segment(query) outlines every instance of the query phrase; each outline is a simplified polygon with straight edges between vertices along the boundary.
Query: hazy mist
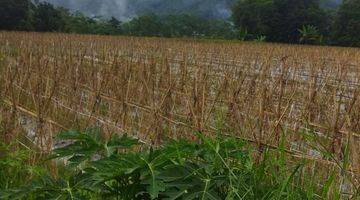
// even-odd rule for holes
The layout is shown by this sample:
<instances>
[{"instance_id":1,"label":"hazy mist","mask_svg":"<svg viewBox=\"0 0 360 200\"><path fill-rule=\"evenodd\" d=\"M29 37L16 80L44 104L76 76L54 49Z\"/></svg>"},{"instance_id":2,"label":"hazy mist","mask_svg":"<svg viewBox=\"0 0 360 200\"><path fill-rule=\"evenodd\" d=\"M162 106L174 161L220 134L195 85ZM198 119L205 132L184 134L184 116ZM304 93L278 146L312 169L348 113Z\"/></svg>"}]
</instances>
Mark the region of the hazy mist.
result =
<instances>
[{"instance_id":1,"label":"hazy mist","mask_svg":"<svg viewBox=\"0 0 360 200\"><path fill-rule=\"evenodd\" d=\"M61 6L69 9L73 11L79 10L89 16L98 16L109 17L113 16L121 20L126 20L138 15L149 13L162 14L168 14L189 13L198 15L207 18L216 18L225 19L231 16L231 5L238 0L42 0L47 1L57 6ZM322 6L333 8L340 4L342 0L322 0Z\"/></svg>"},{"instance_id":2,"label":"hazy mist","mask_svg":"<svg viewBox=\"0 0 360 200\"><path fill-rule=\"evenodd\" d=\"M178 13L194 13L207 18L228 18L231 14L230 10L231 4L236 0L45 0L57 6L61 6L70 9L74 11L78 10L90 16L98 16L109 17L113 16L122 20L125 20L135 16L147 13L163 14Z\"/></svg>"}]
</instances>

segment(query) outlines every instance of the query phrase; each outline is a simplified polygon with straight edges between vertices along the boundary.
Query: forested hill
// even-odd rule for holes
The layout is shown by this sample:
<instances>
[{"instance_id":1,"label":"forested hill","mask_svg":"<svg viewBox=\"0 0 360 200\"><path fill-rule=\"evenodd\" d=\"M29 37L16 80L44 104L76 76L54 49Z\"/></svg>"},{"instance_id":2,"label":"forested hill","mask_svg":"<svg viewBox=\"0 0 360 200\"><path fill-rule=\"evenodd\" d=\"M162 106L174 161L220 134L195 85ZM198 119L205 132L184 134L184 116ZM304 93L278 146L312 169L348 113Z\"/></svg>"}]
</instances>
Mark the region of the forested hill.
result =
<instances>
[{"instance_id":1,"label":"forested hill","mask_svg":"<svg viewBox=\"0 0 360 200\"><path fill-rule=\"evenodd\" d=\"M73 10L73 11L78 10L90 16L98 16L111 17L113 16L121 20L125 20L137 16L150 13L160 14L176 14L185 13L194 14L201 17L209 19L226 19L230 17L231 13L231 7L236 0L75 0L45 0L57 6L61 6ZM341 3L341 0L321 0L321 6L329 8L333 8L337 6Z\"/></svg>"},{"instance_id":2,"label":"forested hill","mask_svg":"<svg viewBox=\"0 0 360 200\"><path fill-rule=\"evenodd\" d=\"M360 0L229 0L130 0L108 0L81 0L75 1L61 0L0 0L0 30L34 31L45 32L62 32L84 34L123 35L157 37L183 37L215 39L232 39L262 42L266 41L273 42L332 45L353 46L360 47ZM59 1L54 7L51 3L56 3L51 1Z\"/></svg>"},{"instance_id":3,"label":"forested hill","mask_svg":"<svg viewBox=\"0 0 360 200\"><path fill-rule=\"evenodd\" d=\"M174 14L187 13L192 14L209 19L225 19L231 16L231 5L237 0L83 0L79 1L69 0L45 0L57 6L61 6L73 10L73 11L78 10L90 16L100 16L109 17L113 16L122 20L149 13L162 14Z\"/></svg>"}]
</instances>

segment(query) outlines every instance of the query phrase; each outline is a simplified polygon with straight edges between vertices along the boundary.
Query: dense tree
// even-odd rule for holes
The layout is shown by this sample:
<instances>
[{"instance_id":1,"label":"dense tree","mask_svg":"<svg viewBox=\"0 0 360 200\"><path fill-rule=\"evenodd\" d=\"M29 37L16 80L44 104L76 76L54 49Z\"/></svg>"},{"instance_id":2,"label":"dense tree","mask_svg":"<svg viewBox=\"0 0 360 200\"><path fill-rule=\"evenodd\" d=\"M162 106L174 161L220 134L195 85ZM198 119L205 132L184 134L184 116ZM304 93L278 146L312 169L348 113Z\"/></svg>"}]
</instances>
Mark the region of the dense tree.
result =
<instances>
[{"instance_id":1,"label":"dense tree","mask_svg":"<svg viewBox=\"0 0 360 200\"><path fill-rule=\"evenodd\" d=\"M188 36L186 37L198 36L207 35L205 34L209 31L209 27L208 24L206 20L196 16L188 14L181 14L179 15L171 15L165 16L162 20L164 24L164 31L166 31L165 35L172 37L177 37Z\"/></svg>"},{"instance_id":2,"label":"dense tree","mask_svg":"<svg viewBox=\"0 0 360 200\"><path fill-rule=\"evenodd\" d=\"M92 27L96 22L96 21L90 18L79 12L75 12L75 13L68 16L66 22L66 28L67 32L76 33L92 33Z\"/></svg>"},{"instance_id":3,"label":"dense tree","mask_svg":"<svg viewBox=\"0 0 360 200\"><path fill-rule=\"evenodd\" d=\"M268 40L278 42L286 42L295 43L299 41L300 37L300 33L298 30L307 25L315 26L321 34L326 32L329 26L327 13L321 8L318 0L240 0L235 6L233 10L233 20L237 27L247 30L253 37L257 37L260 35L265 35Z\"/></svg>"},{"instance_id":4,"label":"dense tree","mask_svg":"<svg viewBox=\"0 0 360 200\"><path fill-rule=\"evenodd\" d=\"M105 22L105 25L108 31L109 35L118 35L123 33L122 26L122 22L115 18L116 17L111 17L111 19Z\"/></svg>"},{"instance_id":5,"label":"dense tree","mask_svg":"<svg viewBox=\"0 0 360 200\"><path fill-rule=\"evenodd\" d=\"M268 35L271 30L272 20L274 17L274 13L275 9L273 0L241 0L233 7L233 16L234 24L240 29L246 30L246 31L250 36L251 38L255 38L260 35Z\"/></svg>"},{"instance_id":6,"label":"dense tree","mask_svg":"<svg viewBox=\"0 0 360 200\"><path fill-rule=\"evenodd\" d=\"M29 8L31 4L32 3L28 0L0 0L0 29L14 30L25 29L23 28L27 26L26 25L29 15Z\"/></svg>"},{"instance_id":7,"label":"dense tree","mask_svg":"<svg viewBox=\"0 0 360 200\"><path fill-rule=\"evenodd\" d=\"M34 27L36 31L45 32L64 31L65 26L65 22L61 12L59 9L57 9L51 4L44 2L39 4L38 4L35 10L34 15L35 18L34 23Z\"/></svg>"},{"instance_id":8,"label":"dense tree","mask_svg":"<svg viewBox=\"0 0 360 200\"><path fill-rule=\"evenodd\" d=\"M153 14L149 14L151 15L146 15L135 18L126 23L124 23L122 27L125 33L129 35L144 36L150 36L173 37L186 37L209 38L222 38L229 39L234 38L235 34L235 30L232 24L228 22L221 20L209 20L196 16L189 14L169 15L161 16L157 16Z\"/></svg>"},{"instance_id":9,"label":"dense tree","mask_svg":"<svg viewBox=\"0 0 360 200\"><path fill-rule=\"evenodd\" d=\"M92 18L85 16L83 13L77 12L76 13L66 16L66 28L65 28L67 32L83 34L101 34L103 35L118 34L118 30L115 30L109 22L100 18Z\"/></svg>"},{"instance_id":10,"label":"dense tree","mask_svg":"<svg viewBox=\"0 0 360 200\"><path fill-rule=\"evenodd\" d=\"M351 46L360 46L360 0L345 0L339 9L335 20L334 29L333 39L336 43L340 45Z\"/></svg>"},{"instance_id":11,"label":"dense tree","mask_svg":"<svg viewBox=\"0 0 360 200\"><path fill-rule=\"evenodd\" d=\"M274 5L276 9L274 18L272 20L272 30L268 36L272 41L282 42L286 42L295 43L299 41L300 37L300 33L298 30L304 26L309 25L316 27L319 31L320 34L325 34L329 26L328 17L325 11L320 8L319 0L274 0Z\"/></svg>"},{"instance_id":12,"label":"dense tree","mask_svg":"<svg viewBox=\"0 0 360 200\"><path fill-rule=\"evenodd\" d=\"M162 30L163 29L162 24L159 17L153 14L147 14L149 15L145 15L132 19L130 22L126 23L124 28L126 33L130 35L141 36L162 36L160 30Z\"/></svg>"},{"instance_id":13,"label":"dense tree","mask_svg":"<svg viewBox=\"0 0 360 200\"><path fill-rule=\"evenodd\" d=\"M237 35L237 31L231 23L227 21L219 20L212 20L208 22L210 26L209 25L208 37L212 38L229 39L236 39Z\"/></svg>"}]
</instances>

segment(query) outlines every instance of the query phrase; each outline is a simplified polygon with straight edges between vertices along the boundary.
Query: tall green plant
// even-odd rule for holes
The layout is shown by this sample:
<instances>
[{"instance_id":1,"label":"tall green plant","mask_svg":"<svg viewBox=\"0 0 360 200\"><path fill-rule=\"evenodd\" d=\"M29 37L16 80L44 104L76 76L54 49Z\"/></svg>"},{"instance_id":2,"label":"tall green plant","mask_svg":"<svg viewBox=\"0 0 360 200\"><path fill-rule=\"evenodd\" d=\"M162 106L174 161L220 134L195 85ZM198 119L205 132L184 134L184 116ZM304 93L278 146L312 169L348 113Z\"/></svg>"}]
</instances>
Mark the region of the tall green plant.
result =
<instances>
[{"instance_id":1,"label":"tall green plant","mask_svg":"<svg viewBox=\"0 0 360 200\"><path fill-rule=\"evenodd\" d=\"M43 174L44 169L36 165L29 162L32 152L27 149L19 147L17 143L8 144L0 143L0 189L9 189L13 187L16 187L23 184L27 184L31 179L31 178L39 176Z\"/></svg>"},{"instance_id":2,"label":"tall green plant","mask_svg":"<svg viewBox=\"0 0 360 200\"><path fill-rule=\"evenodd\" d=\"M324 199L331 197L328 191L334 181L328 181L322 191L318 189L313 179L309 178L301 172L306 162L300 162L290 166L286 161L287 157L285 151L285 139L281 140L279 150L274 152L266 148L258 164L253 161L252 156L255 152L245 141L237 139L219 136L215 138L209 138L197 132L198 141L172 140L159 147L154 148L141 144L136 140L125 135L121 136L115 134L109 139L103 139L98 129L90 129L85 132L77 131L64 132L59 135L59 139L69 141L69 145L55 150L51 158L67 160L60 177L56 178L49 175L45 175L35 179L29 185L1 191L0 198L7 199L121 199L125 200L168 199L212 200L223 199ZM302 185L303 179L309 180L306 187Z\"/></svg>"},{"instance_id":3,"label":"tall green plant","mask_svg":"<svg viewBox=\"0 0 360 200\"><path fill-rule=\"evenodd\" d=\"M314 26L310 25L305 25L300 29L297 30L300 32L300 38L299 42L305 44L321 44L323 39L321 38L323 38L319 33L318 29Z\"/></svg>"}]
</instances>

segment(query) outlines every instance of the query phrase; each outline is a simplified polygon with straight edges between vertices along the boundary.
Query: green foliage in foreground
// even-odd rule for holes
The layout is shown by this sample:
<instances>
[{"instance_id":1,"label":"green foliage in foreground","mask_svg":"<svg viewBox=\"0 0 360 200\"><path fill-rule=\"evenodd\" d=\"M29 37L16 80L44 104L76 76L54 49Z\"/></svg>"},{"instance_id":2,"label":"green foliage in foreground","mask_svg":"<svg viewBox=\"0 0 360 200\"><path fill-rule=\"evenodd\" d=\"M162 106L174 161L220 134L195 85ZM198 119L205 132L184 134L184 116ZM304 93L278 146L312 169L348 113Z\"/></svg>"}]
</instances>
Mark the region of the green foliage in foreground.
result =
<instances>
[{"instance_id":1,"label":"green foliage in foreground","mask_svg":"<svg viewBox=\"0 0 360 200\"><path fill-rule=\"evenodd\" d=\"M245 142L239 139L218 137L214 139L198 134L199 142L181 140L168 142L161 147L155 149L146 147L138 141L129 137L113 135L110 139L106 140L101 137L99 131L89 130L85 132L74 131L64 132L59 135L59 139L71 141L70 145L56 149L49 159L66 160L66 165L60 169L58 177L51 176L50 173L43 172L32 175L31 181L27 181L21 178L29 174L29 169L23 165L25 157L17 155L8 155L0 158L1 181L0 186L0 199L115 199L130 200L137 199L141 200L152 199L192 199L196 200L237 199L329 199L329 190L333 183L334 178L321 190L316 189L315 183L303 180L314 180L301 173L304 166L302 162L291 167L285 165L285 153L280 150L271 156L269 152L265 151L263 157L258 161L254 161L252 148ZM20 180L17 184L14 180Z\"/></svg>"}]
</instances>

